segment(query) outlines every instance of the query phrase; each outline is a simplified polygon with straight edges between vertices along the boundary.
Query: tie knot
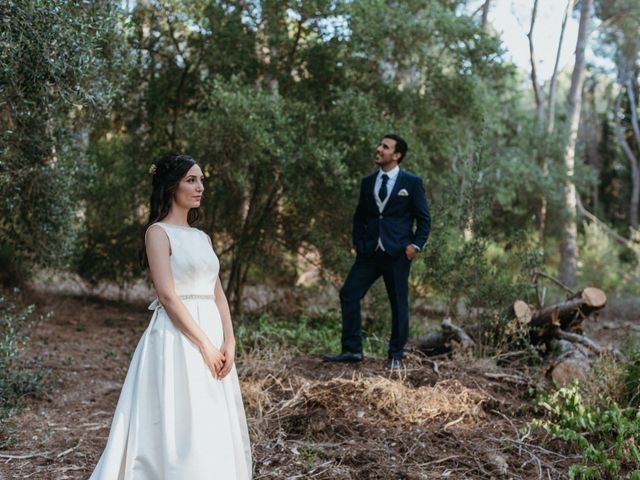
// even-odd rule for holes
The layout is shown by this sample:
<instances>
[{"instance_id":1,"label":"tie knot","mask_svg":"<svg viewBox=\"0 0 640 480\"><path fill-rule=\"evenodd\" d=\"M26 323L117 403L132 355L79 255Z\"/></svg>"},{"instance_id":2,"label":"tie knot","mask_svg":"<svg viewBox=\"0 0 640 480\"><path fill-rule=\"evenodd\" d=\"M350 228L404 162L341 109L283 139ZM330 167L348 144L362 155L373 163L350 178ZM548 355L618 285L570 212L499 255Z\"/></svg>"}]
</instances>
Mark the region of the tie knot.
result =
<instances>
[{"instance_id":1,"label":"tie knot","mask_svg":"<svg viewBox=\"0 0 640 480\"><path fill-rule=\"evenodd\" d=\"M386 174L384 174L380 177L382 178L382 182L385 183L389 180L389 176Z\"/></svg>"}]
</instances>

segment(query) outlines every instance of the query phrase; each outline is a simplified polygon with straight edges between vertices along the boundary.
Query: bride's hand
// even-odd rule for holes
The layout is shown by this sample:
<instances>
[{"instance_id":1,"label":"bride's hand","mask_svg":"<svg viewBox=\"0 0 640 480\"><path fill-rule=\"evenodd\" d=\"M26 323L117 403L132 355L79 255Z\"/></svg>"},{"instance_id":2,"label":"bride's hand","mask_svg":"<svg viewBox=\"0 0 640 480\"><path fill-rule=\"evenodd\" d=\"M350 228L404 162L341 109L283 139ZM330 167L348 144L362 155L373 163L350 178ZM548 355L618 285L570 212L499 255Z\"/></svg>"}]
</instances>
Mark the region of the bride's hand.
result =
<instances>
[{"instance_id":1,"label":"bride's hand","mask_svg":"<svg viewBox=\"0 0 640 480\"><path fill-rule=\"evenodd\" d=\"M235 358L235 342L229 342L225 341L221 349L222 354L224 357L224 364L222 368L219 372L220 379L223 379L231 370L233 366Z\"/></svg>"},{"instance_id":2,"label":"bride's hand","mask_svg":"<svg viewBox=\"0 0 640 480\"><path fill-rule=\"evenodd\" d=\"M200 351L206 364L210 370L214 378L222 378L220 371L225 363L225 357L223 353L214 346L211 342L206 342L200 349Z\"/></svg>"}]
</instances>

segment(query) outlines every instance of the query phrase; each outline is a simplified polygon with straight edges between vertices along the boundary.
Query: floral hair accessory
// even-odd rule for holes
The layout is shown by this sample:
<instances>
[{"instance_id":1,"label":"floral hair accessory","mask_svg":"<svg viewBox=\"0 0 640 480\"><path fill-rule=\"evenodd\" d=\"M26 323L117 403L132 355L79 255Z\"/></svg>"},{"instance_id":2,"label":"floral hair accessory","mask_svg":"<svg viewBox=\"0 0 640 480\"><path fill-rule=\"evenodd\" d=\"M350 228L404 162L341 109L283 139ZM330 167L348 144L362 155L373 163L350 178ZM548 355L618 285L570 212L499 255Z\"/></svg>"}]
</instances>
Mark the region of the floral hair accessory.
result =
<instances>
[{"instance_id":1,"label":"floral hair accessory","mask_svg":"<svg viewBox=\"0 0 640 480\"><path fill-rule=\"evenodd\" d=\"M148 170L149 174L154 175L156 172L157 168L155 164L151 164L151 165Z\"/></svg>"}]
</instances>

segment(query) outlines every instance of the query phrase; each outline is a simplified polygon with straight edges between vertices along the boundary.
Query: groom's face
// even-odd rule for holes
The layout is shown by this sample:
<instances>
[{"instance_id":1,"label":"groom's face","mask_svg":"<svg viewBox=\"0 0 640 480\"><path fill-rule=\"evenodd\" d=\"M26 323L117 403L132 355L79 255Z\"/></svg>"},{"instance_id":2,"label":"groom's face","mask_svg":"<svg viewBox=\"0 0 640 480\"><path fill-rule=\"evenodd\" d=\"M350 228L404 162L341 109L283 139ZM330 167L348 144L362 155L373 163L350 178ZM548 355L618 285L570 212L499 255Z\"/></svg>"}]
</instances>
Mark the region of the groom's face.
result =
<instances>
[{"instance_id":1,"label":"groom's face","mask_svg":"<svg viewBox=\"0 0 640 480\"><path fill-rule=\"evenodd\" d=\"M383 138L377 148L376 151L375 163L381 167L390 166L397 163L400 157L400 153L395 153L396 145L396 140L388 138Z\"/></svg>"}]
</instances>

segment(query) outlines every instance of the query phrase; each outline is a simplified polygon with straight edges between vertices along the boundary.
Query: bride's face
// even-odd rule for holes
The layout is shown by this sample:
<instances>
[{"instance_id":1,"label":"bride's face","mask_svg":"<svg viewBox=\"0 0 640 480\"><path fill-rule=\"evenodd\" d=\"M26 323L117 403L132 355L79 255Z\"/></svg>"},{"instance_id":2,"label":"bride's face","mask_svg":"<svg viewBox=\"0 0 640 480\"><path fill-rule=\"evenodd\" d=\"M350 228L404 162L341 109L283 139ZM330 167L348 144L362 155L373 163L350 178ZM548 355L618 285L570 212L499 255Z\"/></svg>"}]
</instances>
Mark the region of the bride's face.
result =
<instances>
[{"instance_id":1,"label":"bride's face","mask_svg":"<svg viewBox=\"0 0 640 480\"><path fill-rule=\"evenodd\" d=\"M204 177L201 169L198 165L194 165L180 181L176 190L174 198L176 205L186 209L196 208L200 207L203 191L204 193Z\"/></svg>"}]
</instances>

